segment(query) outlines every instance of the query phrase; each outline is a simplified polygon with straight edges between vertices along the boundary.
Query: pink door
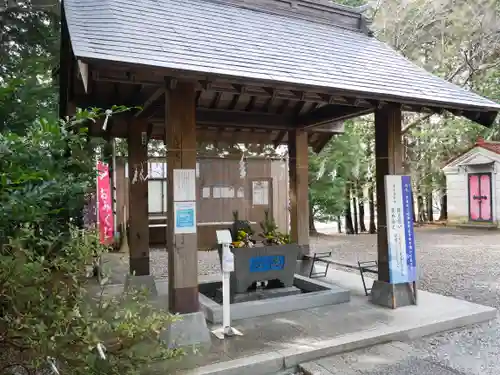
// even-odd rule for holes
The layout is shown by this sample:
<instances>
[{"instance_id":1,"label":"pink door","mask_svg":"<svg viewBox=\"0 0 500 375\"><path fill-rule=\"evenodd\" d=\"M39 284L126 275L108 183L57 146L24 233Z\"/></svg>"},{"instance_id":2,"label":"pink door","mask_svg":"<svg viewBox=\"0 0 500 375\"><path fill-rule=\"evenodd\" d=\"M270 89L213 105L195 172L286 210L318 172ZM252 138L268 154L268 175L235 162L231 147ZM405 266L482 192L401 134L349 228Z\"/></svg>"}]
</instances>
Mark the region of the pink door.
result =
<instances>
[{"instance_id":1,"label":"pink door","mask_svg":"<svg viewBox=\"0 0 500 375\"><path fill-rule=\"evenodd\" d=\"M470 220L475 221L492 221L492 212L491 189L491 174L486 173L484 174L469 174L469 212Z\"/></svg>"}]
</instances>

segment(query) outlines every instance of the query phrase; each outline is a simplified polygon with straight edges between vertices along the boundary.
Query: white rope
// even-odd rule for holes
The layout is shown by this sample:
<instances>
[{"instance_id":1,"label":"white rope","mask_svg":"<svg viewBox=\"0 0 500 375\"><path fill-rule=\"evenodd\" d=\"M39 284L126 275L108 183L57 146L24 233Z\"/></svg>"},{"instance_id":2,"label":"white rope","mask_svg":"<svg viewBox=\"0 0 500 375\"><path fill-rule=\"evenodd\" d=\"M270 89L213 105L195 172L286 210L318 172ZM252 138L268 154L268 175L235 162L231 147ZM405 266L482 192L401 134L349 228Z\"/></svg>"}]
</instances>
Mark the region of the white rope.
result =
<instances>
[{"instance_id":1,"label":"white rope","mask_svg":"<svg viewBox=\"0 0 500 375\"><path fill-rule=\"evenodd\" d=\"M111 109L107 109L105 112L106 117L105 118L102 129L104 131L108 130L107 129L107 127L108 119L112 116L113 112Z\"/></svg>"}]
</instances>

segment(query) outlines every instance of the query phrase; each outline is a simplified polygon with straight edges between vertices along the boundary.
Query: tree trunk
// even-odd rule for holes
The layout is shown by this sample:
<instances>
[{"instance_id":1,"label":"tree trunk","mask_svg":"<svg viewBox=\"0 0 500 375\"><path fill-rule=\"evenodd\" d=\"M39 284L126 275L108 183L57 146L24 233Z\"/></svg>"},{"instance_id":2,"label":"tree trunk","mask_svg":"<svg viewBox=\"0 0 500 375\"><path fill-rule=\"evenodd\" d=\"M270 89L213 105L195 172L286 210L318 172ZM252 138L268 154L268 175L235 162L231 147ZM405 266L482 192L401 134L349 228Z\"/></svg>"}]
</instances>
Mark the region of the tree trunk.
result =
<instances>
[{"instance_id":1,"label":"tree trunk","mask_svg":"<svg viewBox=\"0 0 500 375\"><path fill-rule=\"evenodd\" d=\"M369 188L368 195L369 193L369 233L371 234L375 234L377 230L377 228L375 224L375 201L373 184L371 184Z\"/></svg>"},{"instance_id":2,"label":"tree trunk","mask_svg":"<svg viewBox=\"0 0 500 375\"><path fill-rule=\"evenodd\" d=\"M345 204L345 230L346 234L353 234L354 232L352 217L351 208L350 191L350 187L346 187Z\"/></svg>"},{"instance_id":3,"label":"tree trunk","mask_svg":"<svg viewBox=\"0 0 500 375\"><path fill-rule=\"evenodd\" d=\"M429 222L433 222L433 208L432 193L428 193L426 196L426 202L427 218Z\"/></svg>"},{"instance_id":4,"label":"tree trunk","mask_svg":"<svg viewBox=\"0 0 500 375\"><path fill-rule=\"evenodd\" d=\"M309 200L309 233L312 235L317 235L318 233L315 227L314 214L312 203L310 198Z\"/></svg>"},{"instance_id":5,"label":"tree trunk","mask_svg":"<svg viewBox=\"0 0 500 375\"><path fill-rule=\"evenodd\" d=\"M352 199L353 207L353 212L354 228L354 232L355 234L359 234L358 218L357 205L357 200L355 196L354 195Z\"/></svg>"},{"instance_id":6,"label":"tree trunk","mask_svg":"<svg viewBox=\"0 0 500 375\"><path fill-rule=\"evenodd\" d=\"M413 189L412 188L411 196L413 216L413 223L415 223L417 222L416 217L416 209L414 196L413 191Z\"/></svg>"},{"instance_id":7,"label":"tree trunk","mask_svg":"<svg viewBox=\"0 0 500 375\"><path fill-rule=\"evenodd\" d=\"M337 225L338 233L342 233L342 227L341 218L339 215L337 218Z\"/></svg>"},{"instance_id":8,"label":"tree trunk","mask_svg":"<svg viewBox=\"0 0 500 375\"><path fill-rule=\"evenodd\" d=\"M441 190L441 203L440 212L439 221L445 221L448 219L447 214L447 196L446 187L442 187Z\"/></svg>"},{"instance_id":9,"label":"tree trunk","mask_svg":"<svg viewBox=\"0 0 500 375\"><path fill-rule=\"evenodd\" d=\"M423 198L419 193L417 197L417 202L419 223L422 223L426 221L424 202Z\"/></svg>"},{"instance_id":10,"label":"tree trunk","mask_svg":"<svg viewBox=\"0 0 500 375\"><path fill-rule=\"evenodd\" d=\"M358 184L357 190L358 198L358 204L359 224L359 228L360 232L366 232L365 220L364 199L364 193L361 184Z\"/></svg>"}]
</instances>

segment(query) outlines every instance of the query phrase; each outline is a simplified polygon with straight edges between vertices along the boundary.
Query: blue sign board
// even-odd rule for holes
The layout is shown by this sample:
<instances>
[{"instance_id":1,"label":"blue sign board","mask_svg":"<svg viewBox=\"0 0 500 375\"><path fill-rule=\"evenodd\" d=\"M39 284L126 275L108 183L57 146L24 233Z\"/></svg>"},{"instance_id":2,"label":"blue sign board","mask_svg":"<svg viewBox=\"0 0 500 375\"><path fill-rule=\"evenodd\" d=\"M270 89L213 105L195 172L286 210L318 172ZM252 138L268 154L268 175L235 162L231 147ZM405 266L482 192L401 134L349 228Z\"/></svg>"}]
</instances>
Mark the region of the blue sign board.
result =
<instances>
[{"instance_id":1,"label":"blue sign board","mask_svg":"<svg viewBox=\"0 0 500 375\"><path fill-rule=\"evenodd\" d=\"M176 212L177 218L176 217L177 228L182 228L193 227L194 223L194 210L190 208L186 209L180 209Z\"/></svg>"},{"instance_id":2,"label":"blue sign board","mask_svg":"<svg viewBox=\"0 0 500 375\"><path fill-rule=\"evenodd\" d=\"M196 202L174 202L175 220L175 234L183 234L196 233Z\"/></svg>"},{"instance_id":3,"label":"blue sign board","mask_svg":"<svg viewBox=\"0 0 500 375\"><path fill-rule=\"evenodd\" d=\"M385 176L387 231L389 250L389 260L390 282L393 284L406 283L416 281L417 275L415 245L413 222L413 205L412 198L411 181L409 176L403 176L392 175Z\"/></svg>"},{"instance_id":4,"label":"blue sign board","mask_svg":"<svg viewBox=\"0 0 500 375\"><path fill-rule=\"evenodd\" d=\"M282 255L273 255L269 256L262 256L250 258L250 273L260 272L264 272L278 270L283 270L285 263L285 257Z\"/></svg>"}]
</instances>

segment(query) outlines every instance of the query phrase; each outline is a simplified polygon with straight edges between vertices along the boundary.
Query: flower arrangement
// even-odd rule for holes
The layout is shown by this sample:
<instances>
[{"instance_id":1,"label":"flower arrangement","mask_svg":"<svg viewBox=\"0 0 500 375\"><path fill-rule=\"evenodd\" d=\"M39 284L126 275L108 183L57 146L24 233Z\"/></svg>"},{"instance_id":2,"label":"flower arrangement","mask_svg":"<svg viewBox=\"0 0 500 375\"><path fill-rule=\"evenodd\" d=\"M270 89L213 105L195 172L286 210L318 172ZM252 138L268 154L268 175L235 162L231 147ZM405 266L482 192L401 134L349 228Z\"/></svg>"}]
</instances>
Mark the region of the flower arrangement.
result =
<instances>
[{"instance_id":1,"label":"flower arrangement","mask_svg":"<svg viewBox=\"0 0 500 375\"><path fill-rule=\"evenodd\" d=\"M236 241L232 242L233 247L237 248L248 247L252 247L255 245L254 244L250 238L249 234L243 230L239 230L237 233L236 237Z\"/></svg>"},{"instance_id":2,"label":"flower arrangement","mask_svg":"<svg viewBox=\"0 0 500 375\"><path fill-rule=\"evenodd\" d=\"M263 238L262 242L265 246L290 244L291 242L290 235L279 232L278 227L267 209L266 211L264 220L260 224L262 231L259 236ZM256 243L256 241L252 239L253 231L249 222L245 220L239 220L238 215L238 211L233 211L233 217L234 219L232 228L233 238L232 246L235 248L254 247Z\"/></svg>"},{"instance_id":3,"label":"flower arrangement","mask_svg":"<svg viewBox=\"0 0 500 375\"><path fill-rule=\"evenodd\" d=\"M275 221L270 215L268 209L265 212L265 218L260 224L262 231L260 235L264 240L264 245L282 245L291 243L290 235L282 233L278 231L278 227L275 222Z\"/></svg>"}]
</instances>

